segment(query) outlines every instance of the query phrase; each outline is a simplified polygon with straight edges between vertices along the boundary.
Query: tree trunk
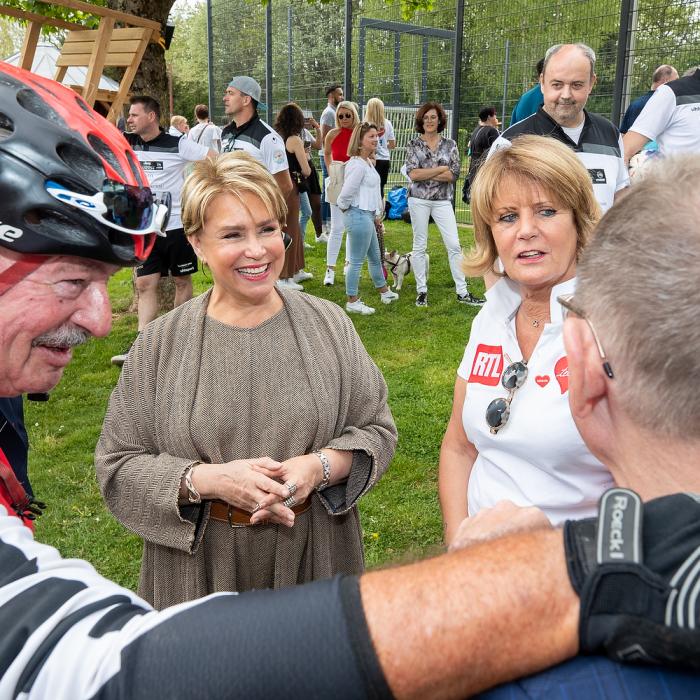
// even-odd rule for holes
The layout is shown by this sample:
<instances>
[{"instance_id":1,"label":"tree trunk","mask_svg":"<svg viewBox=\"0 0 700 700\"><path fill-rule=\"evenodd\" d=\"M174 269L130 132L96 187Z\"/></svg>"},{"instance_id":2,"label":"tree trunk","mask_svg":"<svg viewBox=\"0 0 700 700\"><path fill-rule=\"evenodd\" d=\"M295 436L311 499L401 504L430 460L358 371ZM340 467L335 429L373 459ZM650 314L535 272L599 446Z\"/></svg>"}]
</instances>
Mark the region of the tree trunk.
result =
<instances>
[{"instance_id":1,"label":"tree trunk","mask_svg":"<svg viewBox=\"0 0 700 700\"><path fill-rule=\"evenodd\" d=\"M168 121L170 115L167 115L168 99L164 51L159 45L151 43L147 48L131 89L132 94L142 94L152 96L160 103L162 110L162 122ZM159 22L163 28L175 0L106 0L105 5L112 9L132 14L142 18L149 19Z\"/></svg>"}]
</instances>

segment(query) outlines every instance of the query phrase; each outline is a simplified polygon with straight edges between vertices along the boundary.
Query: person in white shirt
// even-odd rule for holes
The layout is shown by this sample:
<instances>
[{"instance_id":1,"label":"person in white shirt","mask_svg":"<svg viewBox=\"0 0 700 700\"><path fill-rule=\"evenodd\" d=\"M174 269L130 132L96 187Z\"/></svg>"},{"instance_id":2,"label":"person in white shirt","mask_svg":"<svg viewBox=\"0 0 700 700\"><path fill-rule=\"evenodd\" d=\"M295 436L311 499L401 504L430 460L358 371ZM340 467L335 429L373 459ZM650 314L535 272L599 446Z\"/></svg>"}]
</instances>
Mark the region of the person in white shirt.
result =
<instances>
[{"instance_id":1,"label":"person in white shirt","mask_svg":"<svg viewBox=\"0 0 700 700\"><path fill-rule=\"evenodd\" d=\"M381 184L381 196L384 197L384 190L387 182L390 169L390 153L396 146L396 140L392 122L385 117L385 110L383 101L377 97L373 97L368 100L365 118L366 121L377 125L379 135L375 157L376 163L375 167L380 176Z\"/></svg>"},{"instance_id":2,"label":"person in white shirt","mask_svg":"<svg viewBox=\"0 0 700 700\"><path fill-rule=\"evenodd\" d=\"M683 77L660 86L654 93L623 139L625 156L627 162L642 149L649 140L657 140L661 156L666 156L676 153L700 153L700 67L692 71L686 72Z\"/></svg>"},{"instance_id":3,"label":"person in white shirt","mask_svg":"<svg viewBox=\"0 0 700 700\"><path fill-rule=\"evenodd\" d=\"M186 118L181 115L173 115L171 118L168 134L173 136L180 137L189 133L189 125Z\"/></svg>"},{"instance_id":4,"label":"person in white shirt","mask_svg":"<svg viewBox=\"0 0 700 700\"><path fill-rule=\"evenodd\" d=\"M350 158L346 165L343 185L337 199L337 206L343 214L347 237L349 264L346 276L346 312L367 315L373 314L376 310L361 301L358 288L361 268L367 257L372 281L380 293L381 303L388 304L398 299L399 295L388 288L384 275L376 231L382 227L383 204L380 192L380 178L372 162L376 150L378 131L376 125L363 122L355 126L346 152Z\"/></svg>"},{"instance_id":5,"label":"person in white shirt","mask_svg":"<svg viewBox=\"0 0 700 700\"><path fill-rule=\"evenodd\" d=\"M568 518L585 518L595 514L599 497L614 483L606 467L589 452L576 429L568 403L568 362L562 336L563 316L556 296L574 292L577 261L600 215L589 174L574 152L556 139L525 134L487 160L474 183L471 202L475 231L475 246L464 260L465 273L471 276L491 268L497 255L503 263L501 278L487 293L487 302L473 322L468 343L456 377L453 408L440 452L439 491L447 544L451 542L463 518L507 498L520 506L538 506L555 526Z\"/></svg>"},{"instance_id":6,"label":"person in white shirt","mask_svg":"<svg viewBox=\"0 0 700 700\"><path fill-rule=\"evenodd\" d=\"M210 149L220 152L221 148L221 129L210 121L208 107L202 103L195 106L194 113L197 124L189 130L188 137L201 145L205 146Z\"/></svg>"}]
</instances>

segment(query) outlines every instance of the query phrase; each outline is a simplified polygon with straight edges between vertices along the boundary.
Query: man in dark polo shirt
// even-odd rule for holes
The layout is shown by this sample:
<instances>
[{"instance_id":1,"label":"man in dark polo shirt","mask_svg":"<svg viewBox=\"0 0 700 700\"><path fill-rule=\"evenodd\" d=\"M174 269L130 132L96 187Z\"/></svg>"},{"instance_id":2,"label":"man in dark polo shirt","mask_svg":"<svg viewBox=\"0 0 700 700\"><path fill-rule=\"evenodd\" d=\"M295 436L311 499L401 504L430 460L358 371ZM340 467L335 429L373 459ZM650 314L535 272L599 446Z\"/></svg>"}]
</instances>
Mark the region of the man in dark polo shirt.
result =
<instances>
[{"instance_id":1,"label":"man in dark polo shirt","mask_svg":"<svg viewBox=\"0 0 700 700\"><path fill-rule=\"evenodd\" d=\"M543 70L540 80L543 94L544 104L535 114L509 127L493 145L492 152L523 133L553 137L570 147L576 154L590 173L596 198L604 213L613 205L617 192L629 186L629 177L623 159L622 139L618 130L608 119L584 110L587 100L596 82L594 50L583 44L560 44L552 47L546 52Z\"/></svg>"}]
</instances>

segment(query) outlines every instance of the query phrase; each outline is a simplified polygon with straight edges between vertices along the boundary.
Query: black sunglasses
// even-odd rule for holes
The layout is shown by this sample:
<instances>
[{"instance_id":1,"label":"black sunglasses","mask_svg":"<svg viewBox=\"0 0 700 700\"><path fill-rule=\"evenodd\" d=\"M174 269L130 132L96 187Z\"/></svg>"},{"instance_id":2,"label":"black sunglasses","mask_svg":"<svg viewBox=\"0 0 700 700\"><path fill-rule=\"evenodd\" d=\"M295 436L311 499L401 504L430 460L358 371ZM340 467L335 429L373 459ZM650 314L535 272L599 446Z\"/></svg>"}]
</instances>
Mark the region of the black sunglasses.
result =
<instances>
[{"instance_id":1,"label":"black sunglasses","mask_svg":"<svg viewBox=\"0 0 700 700\"><path fill-rule=\"evenodd\" d=\"M490 402L486 410L486 421L492 434L497 434L499 430L505 426L509 418L510 412L510 406L516 390L520 388L526 381L528 374L528 369L526 361L518 361L510 364L503 372L501 378L501 384L508 392L508 397L495 399Z\"/></svg>"}]
</instances>

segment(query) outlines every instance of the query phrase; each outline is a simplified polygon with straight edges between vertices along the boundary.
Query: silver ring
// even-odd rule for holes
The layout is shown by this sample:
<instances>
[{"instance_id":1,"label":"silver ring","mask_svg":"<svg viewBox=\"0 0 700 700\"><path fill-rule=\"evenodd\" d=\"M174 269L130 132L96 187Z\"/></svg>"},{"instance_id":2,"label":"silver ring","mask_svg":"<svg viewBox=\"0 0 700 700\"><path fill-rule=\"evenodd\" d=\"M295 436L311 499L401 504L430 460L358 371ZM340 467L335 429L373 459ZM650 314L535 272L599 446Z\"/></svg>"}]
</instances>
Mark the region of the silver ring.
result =
<instances>
[{"instance_id":1,"label":"silver ring","mask_svg":"<svg viewBox=\"0 0 700 700\"><path fill-rule=\"evenodd\" d=\"M260 503L256 503L255 507L254 508L251 513L252 515L261 509L261 507Z\"/></svg>"},{"instance_id":2,"label":"silver ring","mask_svg":"<svg viewBox=\"0 0 700 700\"><path fill-rule=\"evenodd\" d=\"M291 508L297 504L296 499L293 497L295 496L291 496L289 497L283 501L283 504L287 507Z\"/></svg>"},{"instance_id":3,"label":"silver ring","mask_svg":"<svg viewBox=\"0 0 700 700\"><path fill-rule=\"evenodd\" d=\"M287 483L286 486L288 490L289 496L293 496L296 492L297 491L297 487L296 483L292 482L293 483Z\"/></svg>"}]
</instances>

